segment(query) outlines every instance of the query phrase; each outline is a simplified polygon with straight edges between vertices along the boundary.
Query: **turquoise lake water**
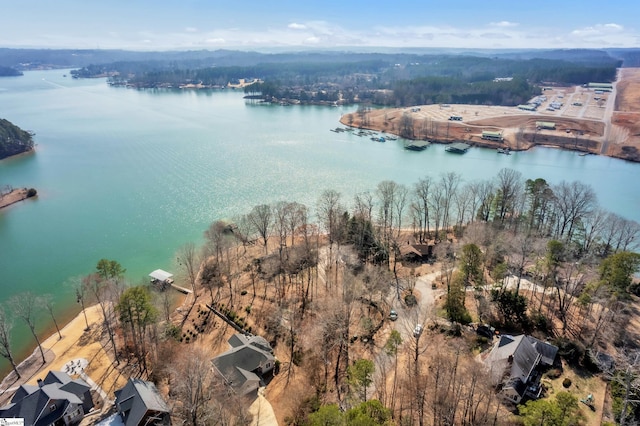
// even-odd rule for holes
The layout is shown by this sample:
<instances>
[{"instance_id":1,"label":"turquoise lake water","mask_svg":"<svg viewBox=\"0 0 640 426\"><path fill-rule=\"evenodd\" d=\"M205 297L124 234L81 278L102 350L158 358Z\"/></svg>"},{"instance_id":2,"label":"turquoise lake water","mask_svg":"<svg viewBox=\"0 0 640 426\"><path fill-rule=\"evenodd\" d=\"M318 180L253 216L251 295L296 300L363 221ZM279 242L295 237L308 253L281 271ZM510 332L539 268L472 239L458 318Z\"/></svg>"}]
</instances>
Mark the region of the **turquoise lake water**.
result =
<instances>
[{"instance_id":1,"label":"turquoise lake water","mask_svg":"<svg viewBox=\"0 0 640 426\"><path fill-rule=\"evenodd\" d=\"M502 167L518 169L525 178L543 177L550 182L579 180L593 186L603 207L640 222L640 165L598 156L585 156L550 148L539 148L509 156L499 155L493 150L473 148L464 156L446 153L443 146L434 145L422 152L405 151L400 140L378 143L353 135L328 131L338 126L340 116L356 107L270 106L247 103L238 91L142 91L109 87L103 79L77 80L63 76L67 70L28 72L22 77L0 79L0 117L36 133L37 153L0 161L0 186L36 187L39 197L0 211L0 303L19 291L54 294L59 313L75 310L75 296L68 283L70 278L91 273L100 258L117 259L127 270L127 279L137 283L155 268L174 270L175 249L188 242L201 242L203 232L211 222L248 212L252 206L282 200L301 202L312 208L323 189L338 189L347 205L355 193L374 189L378 182L388 179L411 185L423 176L455 171L468 180L493 178ZM23 327L16 327L16 351L23 354L31 342ZM43 316L38 327L42 332L49 324ZM7 367L0 360L0 370Z\"/></svg>"}]
</instances>

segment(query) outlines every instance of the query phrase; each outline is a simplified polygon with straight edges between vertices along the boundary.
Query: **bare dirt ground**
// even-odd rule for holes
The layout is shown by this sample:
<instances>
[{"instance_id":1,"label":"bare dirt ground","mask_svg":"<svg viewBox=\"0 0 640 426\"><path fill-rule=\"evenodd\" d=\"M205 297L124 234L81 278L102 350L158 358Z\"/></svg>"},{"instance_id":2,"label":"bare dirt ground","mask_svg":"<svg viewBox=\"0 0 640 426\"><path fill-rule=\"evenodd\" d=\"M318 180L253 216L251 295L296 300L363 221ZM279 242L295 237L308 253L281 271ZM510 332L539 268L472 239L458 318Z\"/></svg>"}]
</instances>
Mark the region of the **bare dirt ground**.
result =
<instances>
[{"instance_id":1,"label":"bare dirt ground","mask_svg":"<svg viewBox=\"0 0 640 426\"><path fill-rule=\"evenodd\" d=\"M26 199L27 197L27 188L18 188L20 189L15 189L9 193L4 195L0 197L0 209Z\"/></svg>"},{"instance_id":2,"label":"bare dirt ground","mask_svg":"<svg viewBox=\"0 0 640 426\"><path fill-rule=\"evenodd\" d=\"M594 90L579 86L571 87L552 87L542 93L547 99L535 112L525 111L512 107L446 104L372 110L364 114L359 113L345 114L341 119L342 124L400 135L413 139L446 142L461 141L477 146L496 148L508 147L513 150L525 150L536 145L550 145L589 153L602 154L640 162L640 68L626 68L621 70L613 93L594 94ZM481 139L482 131L501 131L504 141L496 142ZM555 130L541 129L535 124L539 121L555 122ZM552 110L549 104L554 101L563 104L560 109ZM461 121L448 120L452 116L461 116ZM406 117L411 118L412 128L407 126Z\"/></svg>"},{"instance_id":3,"label":"bare dirt ground","mask_svg":"<svg viewBox=\"0 0 640 426\"><path fill-rule=\"evenodd\" d=\"M620 80L617 84L617 94L615 102L615 109L612 119L613 128L616 132L613 146L611 148L611 154L618 157L629 159L635 161L640 161L640 68L624 68L620 70Z\"/></svg>"}]
</instances>

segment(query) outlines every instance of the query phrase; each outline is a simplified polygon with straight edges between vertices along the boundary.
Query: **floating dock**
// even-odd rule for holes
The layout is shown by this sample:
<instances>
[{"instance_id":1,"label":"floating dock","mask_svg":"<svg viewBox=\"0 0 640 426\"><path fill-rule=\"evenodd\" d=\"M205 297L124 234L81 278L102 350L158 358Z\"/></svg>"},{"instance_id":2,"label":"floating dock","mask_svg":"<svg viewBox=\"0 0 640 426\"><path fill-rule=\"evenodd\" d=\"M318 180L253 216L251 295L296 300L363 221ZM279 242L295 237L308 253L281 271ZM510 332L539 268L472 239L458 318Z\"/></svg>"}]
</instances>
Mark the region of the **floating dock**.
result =
<instances>
[{"instance_id":1,"label":"floating dock","mask_svg":"<svg viewBox=\"0 0 640 426\"><path fill-rule=\"evenodd\" d=\"M448 152L449 152L461 154L466 153L470 147L468 144L460 142L456 142L449 145L444 149Z\"/></svg>"},{"instance_id":2,"label":"floating dock","mask_svg":"<svg viewBox=\"0 0 640 426\"><path fill-rule=\"evenodd\" d=\"M411 143L404 146L405 149L410 150L417 151L421 151L425 149L430 145L430 141L412 141Z\"/></svg>"}]
</instances>

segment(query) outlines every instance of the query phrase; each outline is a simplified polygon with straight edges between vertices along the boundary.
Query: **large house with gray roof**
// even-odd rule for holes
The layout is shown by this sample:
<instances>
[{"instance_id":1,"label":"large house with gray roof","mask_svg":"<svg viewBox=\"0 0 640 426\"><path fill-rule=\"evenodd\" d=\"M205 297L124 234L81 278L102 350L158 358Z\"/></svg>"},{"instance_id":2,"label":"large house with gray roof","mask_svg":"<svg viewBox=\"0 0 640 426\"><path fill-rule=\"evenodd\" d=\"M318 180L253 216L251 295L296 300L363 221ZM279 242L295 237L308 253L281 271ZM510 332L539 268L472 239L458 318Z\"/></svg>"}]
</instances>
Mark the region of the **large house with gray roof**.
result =
<instances>
[{"instance_id":1,"label":"large house with gray roof","mask_svg":"<svg viewBox=\"0 0 640 426\"><path fill-rule=\"evenodd\" d=\"M116 397L115 406L123 421L126 426L151 425L170 425L170 409L153 383L139 379L135 379L131 378L123 388L115 392Z\"/></svg>"},{"instance_id":2,"label":"large house with gray roof","mask_svg":"<svg viewBox=\"0 0 640 426\"><path fill-rule=\"evenodd\" d=\"M270 344L263 338L258 336L238 334L234 334L228 341L231 347L229 350L215 357L212 362L214 368L223 378L226 384L232 388L239 395L246 395L256 391L260 386L263 381L263 377L274 369L275 365L275 358Z\"/></svg>"},{"instance_id":3,"label":"large house with gray roof","mask_svg":"<svg viewBox=\"0 0 640 426\"><path fill-rule=\"evenodd\" d=\"M500 394L514 403L520 403L525 396L534 399L539 397L541 392L540 380L542 368L552 366L559 348L555 346L541 341L531 336L523 335L516 336L502 335L485 360L485 364L489 368L493 384L500 388Z\"/></svg>"},{"instance_id":4,"label":"large house with gray roof","mask_svg":"<svg viewBox=\"0 0 640 426\"><path fill-rule=\"evenodd\" d=\"M0 418L24 418L24 425L77 425L93 407L93 402L90 392L91 387L82 379L73 379L66 373L59 371L49 371L44 380L38 379L37 385L21 385L16 392L8 405L0 408Z\"/></svg>"}]
</instances>

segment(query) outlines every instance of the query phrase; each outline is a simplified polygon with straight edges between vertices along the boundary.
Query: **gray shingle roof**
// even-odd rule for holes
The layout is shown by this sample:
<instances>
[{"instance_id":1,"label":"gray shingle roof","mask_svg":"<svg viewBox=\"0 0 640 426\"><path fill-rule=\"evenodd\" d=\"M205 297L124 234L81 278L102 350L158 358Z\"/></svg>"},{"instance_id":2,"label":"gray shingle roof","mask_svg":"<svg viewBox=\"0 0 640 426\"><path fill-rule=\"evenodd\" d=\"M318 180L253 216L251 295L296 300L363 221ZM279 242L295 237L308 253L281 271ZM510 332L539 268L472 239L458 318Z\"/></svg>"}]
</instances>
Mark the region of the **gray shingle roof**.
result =
<instances>
[{"instance_id":1,"label":"gray shingle roof","mask_svg":"<svg viewBox=\"0 0 640 426\"><path fill-rule=\"evenodd\" d=\"M238 391L245 393L256 389L260 380L260 375L263 370L270 370L276 361L269 343L263 338L259 336L247 336L240 334L235 334L229 339L229 343L233 348L217 356L212 360L212 364L224 378L226 382ZM269 363L269 367L265 366Z\"/></svg>"},{"instance_id":2,"label":"gray shingle roof","mask_svg":"<svg viewBox=\"0 0 640 426\"><path fill-rule=\"evenodd\" d=\"M536 366L539 361L540 356L529 340L523 335L513 337L513 336L502 335L498 343L492 350L487 359L487 362L491 369L492 381L496 384L501 382L506 378L504 374L508 373L508 378L514 379L519 378L526 383L531 372Z\"/></svg>"},{"instance_id":3,"label":"gray shingle roof","mask_svg":"<svg viewBox=\"0 0 640 426\"><path fill-rule=\"evenodd\" d=\"M0 417L23 417L26 424L39 425L47 425L62 417L69 404L76 404L81 406L83 402L80 397L90 388L83 380L73 380L66 373L58 371L54 372L50 371L42 382L42 386L28 385L21 386L12 398L12 403L0 409Z\"/></svg>"},{"instance_id":4,"label":"gray shingle roof","mask_svg":"<svg viewBox=\"0 0 640 426\"><path fill-rule=\"evenodd\" d=\"M489 366L491 373L491 378L494 385L501 383L510 383L522 395L532 372L539 364L552 365L558 350L557 347L541 341L531 336L520 335L514 336L502 335L499 341L493 348L485 362Z\"/></svg>"},{"instance_id":5,"label":"gray shingle roof","mask_svg":"<svg viewBox=\"0 0 640 426\"><path fill-rule=\"evenodd\" d=\"M130 379L122 389L116 391L116 402L119 412L126 414L124 420L126 426L138 425L149 411L160 413L170 413L170 409L162 397L153 383L138 379Z\"/></svg>"}]
</instances>

